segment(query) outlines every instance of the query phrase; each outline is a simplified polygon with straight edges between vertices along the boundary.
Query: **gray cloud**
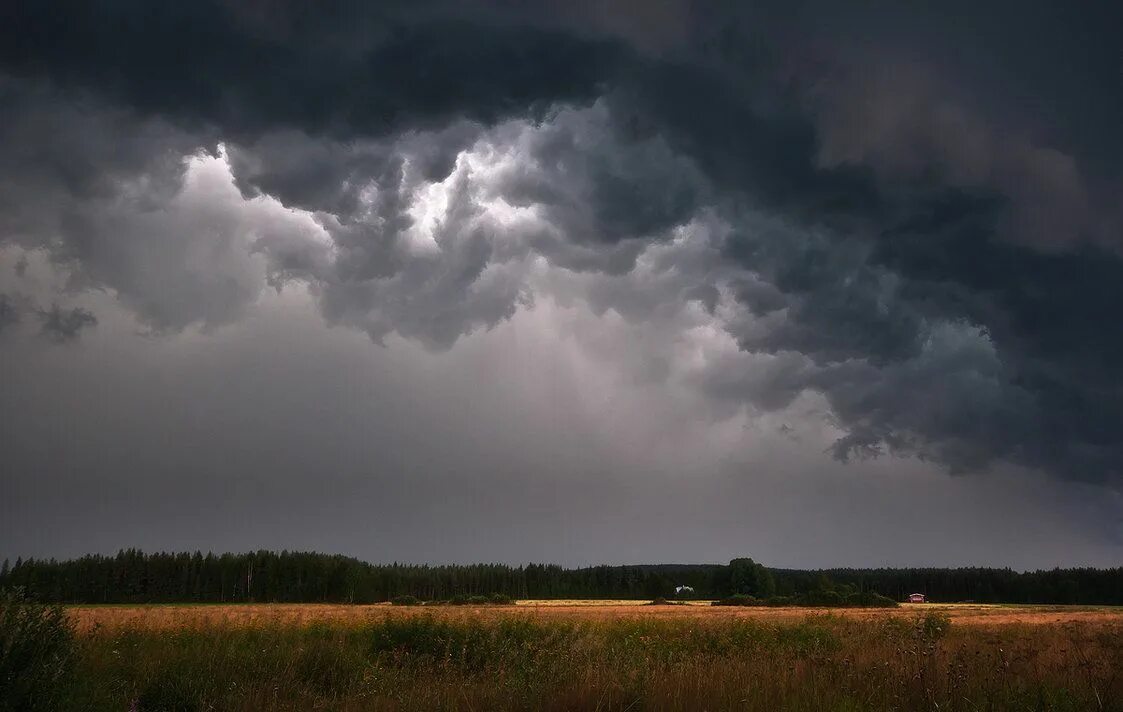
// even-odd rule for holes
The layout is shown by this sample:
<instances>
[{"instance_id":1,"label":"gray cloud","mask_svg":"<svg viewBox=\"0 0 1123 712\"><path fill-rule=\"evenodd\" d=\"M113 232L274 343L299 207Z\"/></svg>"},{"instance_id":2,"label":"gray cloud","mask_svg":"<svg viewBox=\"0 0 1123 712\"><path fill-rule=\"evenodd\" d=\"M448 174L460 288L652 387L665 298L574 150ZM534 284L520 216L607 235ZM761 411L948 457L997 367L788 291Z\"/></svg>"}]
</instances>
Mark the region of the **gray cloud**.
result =
<instances>
[{"instance_id":1,"label":"gray cloud","mask_svg":"<svg viewBox=\"0 0 1123 712\"><path fill-rule=\"evenodd\" d=\"M637 380L630 354L644 356L674 340L652 319L622 329L619 320L543 300L494 329L462 338L451 352L436 354L396 336L374 349L360 333L325 327L314 302L295 290L266 294L251 319L208 335L187 333L154 339L136 333L128 318L100 294L98 336L77 349L59 349L35 337L0 347L0 364L19 375L0 388L0 436L5 464L0 505L0 556L63 556L141 544L149 549L311 548L349 553L378 561L554 561L566 563L726 560L746 550L770 563L794 566L865 564L1113 565L1121 551L1118 494L1015 470L951 479L923 462L884 459L843 466L820 455L831 439L803 402L780 414L713 423L705 418L708 399L668 381ZM773 433L787 423L802 441ZM731 348L731 358L759 358ZM678 322L674 332L699 336Z\"/></svg>"},{"instance_id":2,"label":"gray cloud","mask_svg":"<svg viewBox=\"0 0 1123 712\"><path fill-rule=\"evenodd\" d=\"M313 7L282 0L247 9L240 3L210 0L185 6L151 8L142 3L125 0L97 8L63 0L58 3L7 8L0 60L15 75L48 78L66 87L93 91L143 113L171 117L184 126L218 124L230 139L280 128L345 137L380 135L402 130L437 127L457 116L490 123L513 113L533 115L556 100L578 100L592 96L598 83L617 60L618 47L605 39L578 37L541 23L507 23L491 3L393 2L371 6L332 1Z\"/></svg>"},{"instance_id":3,"label":"gray cloud","mask_svg":"<svg viewBox=\"0 0 1123 712\"><path fill-rule=\"evenodd\" d=\"M1114 326L1123 297L1118 166L1095 157L1073 127L1091 126L1079 117L1041 115L1044 132L1019 119L1023 102L946 60L919 63L909 46L945 46L955 29L924 11L883 13L864 5L847 12L818 3L699 10L670 2L635 25L628 10L547 3L511 14L485 2L477 15L441 3L391 4L377 10L271 2L268 14L218 2L154 10L135 23L136 6L30 5L11 10L0 58L6 73L0 171L0 241L45 251L70 277L68 289L107 290L154 332L238 324L270 287L307 289L327 323L358 329L382 344L401 336L443 352L546 301L586 310L642 341L632 348L594 334L578 340L592 353L615 352L639 383L686 385L703 398L713 420L784 413L808 396L820 398L835 436L826 446L846 461L887 452L929 460L958 473L1014 465L1118 487L1123 467L1122 337ZM1015 47L970 43L985 67L1038 66ZM970 15L988 35L1002 13L982 8ZM1025 37L1045 36L1048 22L1027 18ZM1065 97L1062 84L1044 75L1041 92ZM879 42L858 48L863 27ZM1099 131L1107 154L1116 133ZM1105 114L1120 103L1108 93Z\"/></svg>"},{"instance_id":4,"label":"gray cloud","mask_svg":"<svg viewBox=\"0 0 1123 712\"><path fill-rule=\"evenodd\" d=\"M75 341L83 330L94 327L98 322L96 316L87 309L80 307L64 308L53 302L49 308L39 308L34 298L26 294L17 292L10 294L0 292L0 333L18 328L27 316L31 316L40 325L39 334L47 339L56 343L63 343ZM26 264L26 257L22 254L17 263ZM17 276L23 277L23 269Z\"/></svg>"},{"instance_id":5,"label":"gray cloud","mask_svg":"<svg viewBox=\"0 0 1123 712\"><path fill-rule=\"evenodd\" d=\"M818 165L864 164L873 167L885 181L915 181L933 172L947 185L972 189L994 190L1006 198L997 229L1002 237L1047 252L1066 250L1085 241L1117 251L1123 249L1117 205L1123 198L1123 189L1106 186L1095 196L1074 155L1037 141L1026 129L995 126L963 106L954 91L918 68L880 65L871 70L867 66L839 72L810 93L819 137Z\"/></svg>"},{"instance_id":6,"label":"gray cloud","mask_svg":"<svg viewBox=\"0 0 1123 712\"><path fill-rule=\"evenodd\" d=\"M17 306L16 299L6 294L0 293L0 333L19 323L21 318L20 314L20 310Z\"/></svg>"},{"instance_id":7,"label":"gray cloud","mask_svg":"<svg viewBox=\"0 0 1123 712\"><path fill-rule=\"evenodd\" d=\"M98 322L96 316L88 310L79 307L64 309L53 303L49 309L38 311L37 316L40 323L40 331L42 335L56 342L67 342L76 340L82 330L94 327Z\"/></svg>"}]
</instances>

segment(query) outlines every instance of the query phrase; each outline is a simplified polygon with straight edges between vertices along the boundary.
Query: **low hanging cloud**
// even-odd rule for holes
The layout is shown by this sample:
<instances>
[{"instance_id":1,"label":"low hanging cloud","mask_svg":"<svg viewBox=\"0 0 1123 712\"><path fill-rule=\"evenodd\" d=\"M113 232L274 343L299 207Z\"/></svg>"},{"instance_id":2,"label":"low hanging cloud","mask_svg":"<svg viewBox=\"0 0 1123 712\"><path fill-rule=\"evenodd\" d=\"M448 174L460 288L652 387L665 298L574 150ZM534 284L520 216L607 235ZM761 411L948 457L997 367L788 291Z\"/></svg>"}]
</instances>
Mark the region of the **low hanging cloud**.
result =
<instances>
[{"instance_id":1,"label":"low hanging cloud","mask_svg":"<svg viewBox=\"0 0 1123 712\"><path fill-rule=\"evenodd\" d=\"M1118 487L1123 466L1123 332L1114 326L1123 297L1119 179L1071 144L1016 124L1010 112L945 87L972 84L949 64L922 67L897 44L858 52L845 25L833 39L800 14L726 7L706 16L679 3L639 30L595 5L547 3L509 15L493 4L392 3L375 10L328 3L314 11L280 0L255 7L216 2L167 7L38 3L10 10L0 57L5 98L0 143L0 241L46 252L70 277L69 289L108 289L153 332L236 324L266 287L305 284L327 322L359 329L378 342L394 333L440 351L547 298L649 326L662 339L633 363L647 377L688 382L724 413L778 411L808 392L822 396L841 434L832 452L845 461L885 453L917 456L965 473L1008 462ZM53 312L51 332L76 335L90 323L83 312ZM897 31L930 41L942 30L902 20ZM690 336L704 331L718 336L703 344Z\"/></svg>"}]
</instances>

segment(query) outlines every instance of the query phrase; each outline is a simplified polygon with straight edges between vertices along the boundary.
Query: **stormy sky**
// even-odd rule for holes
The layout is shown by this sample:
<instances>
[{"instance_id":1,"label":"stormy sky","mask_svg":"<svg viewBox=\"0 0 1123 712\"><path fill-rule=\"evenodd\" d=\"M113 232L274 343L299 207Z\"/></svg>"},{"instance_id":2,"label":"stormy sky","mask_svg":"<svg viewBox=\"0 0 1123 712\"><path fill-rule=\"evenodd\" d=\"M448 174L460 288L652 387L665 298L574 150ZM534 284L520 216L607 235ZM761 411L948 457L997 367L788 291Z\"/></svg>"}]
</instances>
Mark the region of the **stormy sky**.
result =
<instances>
[{"instance_id":1,"label":"stormy sky","mask_svg":"<svg viewBox=\"0 0 1123 712\"><path fill-rule=\"evenodd\" d=\"M618 563L724 561L744 554L775 566L996 565L1019 568L1123 564L1123 61L1118 3L688 2L684 0L468 1L204 0L193 2L46 0L0 8L0 556L65 556L130 547L183 550L318 549L376 561Z\"/></svg>"}]
</instances>

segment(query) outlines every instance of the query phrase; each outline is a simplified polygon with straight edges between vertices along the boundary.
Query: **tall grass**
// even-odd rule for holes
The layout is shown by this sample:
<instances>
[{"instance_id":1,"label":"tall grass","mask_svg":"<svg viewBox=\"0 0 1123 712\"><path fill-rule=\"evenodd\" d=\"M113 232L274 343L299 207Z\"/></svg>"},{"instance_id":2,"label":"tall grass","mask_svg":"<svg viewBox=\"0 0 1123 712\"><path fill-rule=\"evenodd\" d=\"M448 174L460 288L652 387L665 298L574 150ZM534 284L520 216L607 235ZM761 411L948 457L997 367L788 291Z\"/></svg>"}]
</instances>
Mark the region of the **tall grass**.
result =
<instances>
[{"instance_id":1,"label":"tall grass","mask_svg":"<svg viewBox=\"0 0 1123 712\"><path fill-rule=\"evenodd\" d=\"M872 710L1123 710L1123 629L1109 625L954 627L941 615L857 620L822 614L796 622L768 623L748 619L692 620L542 620L516 614L500 618L422 614L407 617L387 615L362 624L285 625L277 622L253 627L198 626L172 632L141 629L94 630L79 637L80 663L70 709L106 710L528 710Z\"/></svg>"},{"instance_id":2,"label":"tall grass","mask_svg":"<svg viewBox=\"0 0 1123 712\"><path fill-rule=\"evenodd\" d=\"M20 590L0 591L0 712L30 712L58 709L68 692L75 658L73 626L61 607L41 605L26 599Z\"/></svg>"}]
</instances>

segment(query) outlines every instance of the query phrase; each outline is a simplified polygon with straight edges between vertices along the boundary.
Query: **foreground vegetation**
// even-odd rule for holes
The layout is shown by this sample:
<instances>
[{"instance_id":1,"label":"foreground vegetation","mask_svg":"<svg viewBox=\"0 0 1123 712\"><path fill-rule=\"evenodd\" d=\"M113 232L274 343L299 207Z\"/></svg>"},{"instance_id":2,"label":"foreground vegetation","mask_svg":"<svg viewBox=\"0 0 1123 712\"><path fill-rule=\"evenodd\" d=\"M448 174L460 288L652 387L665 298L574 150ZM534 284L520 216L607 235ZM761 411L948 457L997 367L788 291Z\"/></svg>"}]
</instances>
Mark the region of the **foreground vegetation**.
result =
<instances>
[{"instance_id":1,"label":"foreground vegetation","mask_svg":"<svg viewBox=\"0 0 1123 712\"><path fill-rule=\"evenodd\" d=\"M39 709L124 710L435 710L474 709L725 710L1123 710L1123 631L1117 623L954 627L943 614L851 618L823 613L792 621L768 622L725 615L670 619L607 618L597 619L534 618L510 608L481 617L470 609L370 609L366 619L305 625L277 620L254 625L190 624L171 630L144 626L96 627L75 633L53 609L34 605L20 614L39 622L15 629L15 638L39 637L48 629L62 645L46 654L25 656L3 669L36 682L48 695L36 699L36 689L0 687L0 709L32 709L27 700L42 699ZM0 650L20 647L20 640L4 640Z\"/></svg>"}]
</instances>

